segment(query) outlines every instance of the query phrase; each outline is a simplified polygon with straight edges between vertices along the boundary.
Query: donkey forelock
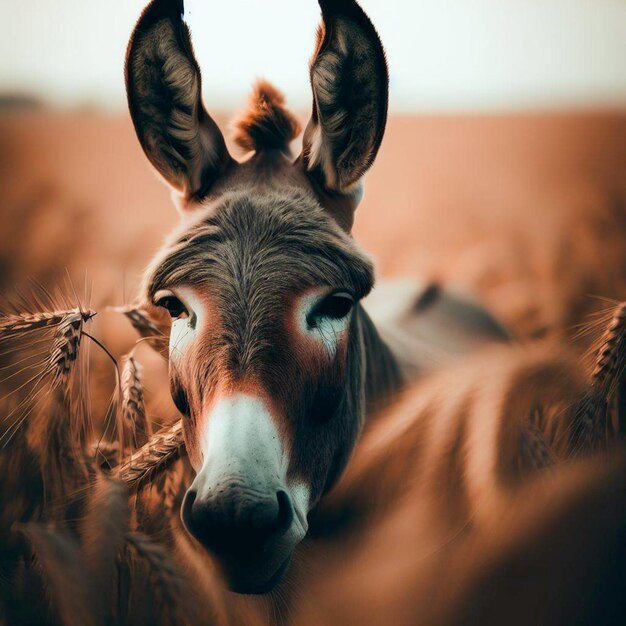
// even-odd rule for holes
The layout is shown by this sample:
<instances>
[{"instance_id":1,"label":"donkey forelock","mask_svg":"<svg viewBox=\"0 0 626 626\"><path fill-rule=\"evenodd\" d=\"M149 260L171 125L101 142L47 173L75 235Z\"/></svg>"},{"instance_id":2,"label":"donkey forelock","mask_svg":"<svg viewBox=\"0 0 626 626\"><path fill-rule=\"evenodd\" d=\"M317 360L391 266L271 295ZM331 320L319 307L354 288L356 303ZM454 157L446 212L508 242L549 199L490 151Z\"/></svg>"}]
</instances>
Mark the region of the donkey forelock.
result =
<instances>
[{"instance_id":1,"label":"donkey forelock","mask_svg":"<svg viewBox=\"0 0 626 626\"><path fill-rule=\"evenodd\" d=\"M215 202L209 204L190 219L184 221L165 245L147 272L146 295L150 301L158 290L182 283L202 284L211 282L214 287L226 290L231 305L234 298L243 296L247 303L251 295L264 292L270 298L320 285L351 287L357 300L364 297L373 285L373 263L351 237L343 231L320 205L313 195L298 188L281 187L274 189L264 189L259 193L247 188L225 193Z\"/></svg>"}]
</instances>

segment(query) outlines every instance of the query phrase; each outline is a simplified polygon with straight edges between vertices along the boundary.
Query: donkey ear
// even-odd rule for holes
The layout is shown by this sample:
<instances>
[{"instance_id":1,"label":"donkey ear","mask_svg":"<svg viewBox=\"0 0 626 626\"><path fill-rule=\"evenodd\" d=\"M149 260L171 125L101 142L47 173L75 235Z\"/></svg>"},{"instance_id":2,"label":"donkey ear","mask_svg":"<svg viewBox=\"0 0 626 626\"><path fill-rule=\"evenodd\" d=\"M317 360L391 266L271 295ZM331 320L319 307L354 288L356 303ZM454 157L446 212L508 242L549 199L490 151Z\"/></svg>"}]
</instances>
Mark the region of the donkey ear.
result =
<instances>
[{"instance_id":1,"label":"donkey ear","mask_svg":"<svg viewBox=\"0 0 626 626\"><path fill-rule=\"evenodd\" d=\"M204 108L201 97L201 74L193 52L188 27L183 21L184 5L183 0L153 0L144 11L137 24L128 45L126 61L126 86L129 108L138 138L149 160L171 186L181 194L183 202L199 199L206 194L217 178L232 162L220 130Z\"/></svg>"},{"instance_id":2,"label":"donkey ear","mask_svg":"<svg viewBox=\"0 0 626 626\"><path fill-rule=\"evenodd\" d=\"M374 27L365 13L354 0L319 0L323 20L318 32L317 48L310 65L310 76L314 100L312 116L304 133L302 160L309 173L327 191L354 195L356 184L373 163L383 137L387 117L388 95L388 71L383 47Z\"/></svg>"}]
</instances>

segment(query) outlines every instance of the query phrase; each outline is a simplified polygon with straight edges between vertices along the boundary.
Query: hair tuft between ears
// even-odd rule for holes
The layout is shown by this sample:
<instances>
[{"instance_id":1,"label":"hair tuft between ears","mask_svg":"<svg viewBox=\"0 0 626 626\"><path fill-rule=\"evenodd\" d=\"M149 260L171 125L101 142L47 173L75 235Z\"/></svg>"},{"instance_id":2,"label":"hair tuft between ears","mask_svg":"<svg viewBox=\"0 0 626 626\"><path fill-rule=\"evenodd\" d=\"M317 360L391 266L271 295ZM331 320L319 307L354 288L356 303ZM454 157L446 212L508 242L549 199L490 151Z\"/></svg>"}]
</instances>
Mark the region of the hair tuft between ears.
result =
<instances>
[{"instance_id":1,"label":"hair tuft between ears","mask_svg":"<svg viewBox=\"0 0 626 626\"><path fill-rule=\"evenodd\" d=\"M301 133L301 125L292 113L286 109L284 95L270 83L264 80L259 80L254 87L250 97L247 110L232 124L235 130L234 140L236 144L246 150L257 152L274 149L289 153L289 144Z\"/></svg>"}]
</instances>

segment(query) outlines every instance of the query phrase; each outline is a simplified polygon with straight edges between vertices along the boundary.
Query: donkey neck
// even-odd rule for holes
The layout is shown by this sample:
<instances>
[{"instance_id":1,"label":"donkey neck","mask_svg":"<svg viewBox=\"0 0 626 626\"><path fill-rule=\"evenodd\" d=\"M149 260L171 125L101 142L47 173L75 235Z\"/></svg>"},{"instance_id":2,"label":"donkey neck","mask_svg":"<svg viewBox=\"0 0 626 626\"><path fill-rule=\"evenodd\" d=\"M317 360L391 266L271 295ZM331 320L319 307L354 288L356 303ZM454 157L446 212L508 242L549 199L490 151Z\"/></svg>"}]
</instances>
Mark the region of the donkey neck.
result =
<instances>
[{"instance_id":1,"label":"donkey neck","mask_svg":"<svg viewBox=\"0 0 626 626\"><path fill-rule=\"evenodd\" d=\"M403 384L402 374L398 363L394 355L378 332L371 318L362 306L358 305L355 312L358 317L361 330L362 344L362 357L364 361L365 374L364 383L365 404L364 408L366 423L390 401L396 396Z\"/></svg>"},{"instance_id":2,"label":"donkey neck","mask_svg":"<svg viewBox=\"0 0 626 626\"><path fill-rule=\"evenodd\" d=\"M325 494L331 490L344 472L364 430L368 428L369 422L397 395L403 383L399 366L394 356L378 333L374 324L363 307L357 303L354 313L354 326L348 352L348 360L342 407L341 409L350 415L351 445L341 448L335 458L333 467L328 476L324 490Z\"/></svg>"}]
</instances>

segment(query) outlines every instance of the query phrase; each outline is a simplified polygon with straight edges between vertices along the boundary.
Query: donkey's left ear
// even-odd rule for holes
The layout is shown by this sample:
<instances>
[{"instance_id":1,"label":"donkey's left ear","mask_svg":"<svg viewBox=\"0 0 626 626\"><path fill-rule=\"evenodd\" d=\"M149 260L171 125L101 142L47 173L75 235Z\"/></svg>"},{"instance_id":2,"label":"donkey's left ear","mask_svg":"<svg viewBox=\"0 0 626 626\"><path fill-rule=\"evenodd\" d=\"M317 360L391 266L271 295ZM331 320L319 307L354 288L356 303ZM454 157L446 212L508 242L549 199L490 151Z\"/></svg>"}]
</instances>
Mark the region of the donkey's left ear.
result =
<instances>
[{"instance_id":1,"label":"donkey's left ear","mask_svg":"<svg viewBox=\"0 0 626 626\"><path fill-rule=\"evenodd\" d=\"M311 62L310 75L314 101L312 116L305 131L301 159L308 173L330 196L343 195L352 198L354 206L360 197L359 181L372 164L382 141L386 123L388 102L388 71L383 47L375 29L368 17L354 0L319 0L323 21L318 32L317 49Z\"/></svg>"},{"instance_id":2,"label":"donkey's left ear","mask_svg":"<svg viewBox=\"0 0 626 626\"><path fill-rule=\"evenodd\" d=\"M147 7L136 25L127 50L126 69L126 84L129 109L140 142L149 160L171 186L180 194L183 206L206 195L216 180L233 161L227 150L223 135L203 106L201 95L201 74L193 52L188 27L183 21L184 5L183 0L153 0Z\"/></svg>"}]
</instances>

